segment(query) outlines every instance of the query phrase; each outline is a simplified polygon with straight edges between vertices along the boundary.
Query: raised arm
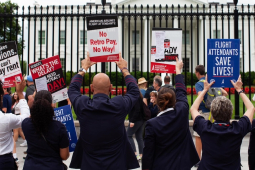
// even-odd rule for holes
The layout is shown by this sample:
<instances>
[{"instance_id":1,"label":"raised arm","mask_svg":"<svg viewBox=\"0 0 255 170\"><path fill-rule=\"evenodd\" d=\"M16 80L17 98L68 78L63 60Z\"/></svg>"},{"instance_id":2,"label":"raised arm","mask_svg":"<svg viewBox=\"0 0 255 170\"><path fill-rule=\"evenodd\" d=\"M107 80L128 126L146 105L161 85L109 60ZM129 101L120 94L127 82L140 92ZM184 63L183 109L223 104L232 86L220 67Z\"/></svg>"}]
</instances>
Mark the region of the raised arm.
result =
<instances>
[{"instance_id":1,"label":"raised arm","mask_svg":"<svg viewBox=\"0 0 255 170\"><path fill-rule=\"evenodd\" d=\"M85 72L84 71L80 71L78 74L73 77L70 85L68 91L68 95L71 102L74 107L74 109L77 113L77 109L79 108L79 101L81 97L89 98L87 96L81 95L80 90L80 86L81 88L83 78L85 74ZM86 72L93 64L94 66L95 62L91 62L90 60L89 51L87 54L87 58L83 60L82 61L82 67Z\"/></svg>"},{"instance_id":2,"label":"raised arm","mask_svg":"<svg viewBox=\"0 0 255 170\"><path fill-rule=\"evenodd\" d=\"M125 105L124 105L126 113L126 114L129 113L134 106L137 101L138 103L138 99L140 95L140 92L135 78L131 75L130 74L127 68L127 61L124 60L121 56L121 54L120 54L118 62L115 62L121 71L125 79L125 81L127 88L127 92L125 96L123 97Z\"/></svg>"},{"instance_id":3,"label":"raised arm","mask_svg":"<svg viewBox=\"0 0 255 170\"><path fill-rule=\"evenodd\" d=\"M204 96L207 92L211 86L214 82L211 82L210 85L207 81L207 74L206 77L204 84L204 90L200 93L191 107L190 110L193 120L194 122L195 120L195 118L199 115L200 115L198 111L200 103L203 101Z\"/></svg>"},{"instance_id":4,"label":"raised arm","mask_svg":"<svg viewBox=\"0 0 255 170\"><path fill-rule=\"evenodd\" d=\"M237 82L235 84L231 79L231 82L233 85L235 89L240 95L240 97L241 97L243 101L245 106L247 109L244 115L245 117L246 115L249 119L251 123L252 123L254 112L254 107L252 103L242 90L242 86L243 84L241 79L241 75L240 75Z\"/></svg>"},{"instance_id":5,"label":"raised arm","mask_svg":"<svg viewBox=\"0 0 255 170\"><path fill-rule=\"evenodd\" d=\"M222 88L221 89L223 97L224 96L228 96L228 92Z\"/></svg>"}]
</instances>

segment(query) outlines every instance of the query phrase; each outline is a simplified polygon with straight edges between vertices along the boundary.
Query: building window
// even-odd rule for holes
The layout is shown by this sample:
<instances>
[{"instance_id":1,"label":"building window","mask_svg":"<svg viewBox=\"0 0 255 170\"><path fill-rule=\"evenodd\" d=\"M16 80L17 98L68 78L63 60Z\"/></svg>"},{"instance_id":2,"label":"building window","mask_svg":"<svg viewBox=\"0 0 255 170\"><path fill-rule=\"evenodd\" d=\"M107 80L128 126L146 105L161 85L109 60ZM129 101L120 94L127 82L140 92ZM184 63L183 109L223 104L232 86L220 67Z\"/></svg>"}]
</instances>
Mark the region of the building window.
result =
<instances>
[{"instance_id":1,"label":"building window","mask_svg":"<svg viewBox=\"0 0 255 170\"><path fill-rule=\"evenodd\" d=\"M65 31L60 31L60 44L65 44Z\"/></svg>"},{"instance_id":2,"label":"building window","mask_svg":"<svg viewBox=\"0 0 255 170\"><path fill-rule=\"evenodd\" d=\"M87 31L81 30L80 33L80 44L84 44L84 41L86 45L87 43ZM85 32L85 36L84 34Z\"/></svg>"},{"instance_id":3,"label":"building window","mask_svg":"<svg viewBox=\"0 0 255 170\"><path fill-rule=\"evenodd\" d=\"M139 40L140 36L139 35L139 31L136 31L136 43L135 40L135 31L132 31L132 45L136 44L134 43L139 44Z\"/></svg>"},{"instance_id":4,"label":"building window","mask_svg":"<svg viewBox=\"0 0 255 170\"><path fill-rule=\"evenodd\" d=\"M187 57L185 61L185 58L184 58L182 59L184 64L183 69L184 73L185 71L188 72L189 72L189 63L190 59L188 58Z\"/></svg>"},{"instance_id":5,"label":"building window","mask_svg":"<svg viewBox=\"0 0 255 170\"><path fill-rule=\"evenodd\" d=\"M183 30L182 33L182 44L185 44L185 31L186 33L186 44L190 44L190 34L189 30L185 30L187 31Z\"/></svg>"},{"instance_id":6,"label":"building window","mask_svg":"<svg viewBox=\"0 0 255 170\"><path fill-rule=\"evenodd\" d=\"M242 42L242 30L238 30L238 37L240 40L240 45Z\"/></svg>"},{"instance_id":7,"label":"building window","mask_svg":"<svg viewBox=\"0 0 255 170\"><path fill-rule=\"evenodd\" d=\"M45 44L45 31L38 31L38 44Z\"/></svg>"},{"instance_id":8,"label":"building window","mask_svg":"<svg viewBox=\"0 0 255 170\"><path fill-rule=\"evenodd\" d=\"M132 58L132 71L135 71L136 68L136 71L139 71L139 63L140 59L138 58L137 57L135 61L135 58ZM136 60L136 64L135 62Z\"/></svg>"},{"instance_id":9,"label":"building window","mask_svg":"<svg viewBox=\"0 0 255 170\"><path fill-rule=\"evenodd\" d=\"M66 67L65 62L65 58L60 58L62 68L63 72L67 72L65 70Z\"/></svg>"},{"instance_id":10,"label":"building window","mask_svg":"<svg viewBox=\"0 0 255 170\"><path fill-rule=\"evenodd\" d=\"M217 30L217 38L216 35L216 30L213 30L213 39L217 39L221 38L221 30Z\"/></svg>"}]
</instances>

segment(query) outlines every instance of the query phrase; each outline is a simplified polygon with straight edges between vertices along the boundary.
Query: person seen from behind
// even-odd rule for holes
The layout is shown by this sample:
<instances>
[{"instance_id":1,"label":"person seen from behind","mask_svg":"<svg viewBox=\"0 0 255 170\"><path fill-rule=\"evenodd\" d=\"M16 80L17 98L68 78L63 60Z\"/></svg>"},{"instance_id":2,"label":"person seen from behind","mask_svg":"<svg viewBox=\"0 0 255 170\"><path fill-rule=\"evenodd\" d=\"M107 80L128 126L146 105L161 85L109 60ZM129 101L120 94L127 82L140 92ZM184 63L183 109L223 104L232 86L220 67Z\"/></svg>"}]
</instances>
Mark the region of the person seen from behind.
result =
<instances>
[{"instance_id":1,"label":"person seen from behind","mask_svg":"<svg viewBox=\"0 0 255 170\"><path fill-rule=\"evenodd\" d=\"M20 135L26 144L26 142L25 137L21 128L20 126L19 128L15 129L13 129L14 146L13 152L13 156L17 164L18 160L19 161L17 157L16 150L16 143L18 139L18 138ZM12 97L12 113L15 115L20 115L20 108L19 97L17 92L15 92Z\"/></svg>"},{"instance_id":2,"label":"person seen from behind","mask_svg":"<svg viewBox=\"0 0 255 170\"><path fill-rule=\"evenodd\" d=\"M58 121L53 120L54 114L54 110L52 106L52 96L50 92L45 90L43 90L36 93L34 98L34 102L30 110L31 112L31 117L24 120L22 124L22 128L27 141L28 148L27 151L27 156L25 160L24 166L23 170L39 170L52 169L54 166L54 170L63 170L67 168L61 161L68 159L69 155L69 140L67 132L65 125Z\"/></svg>"},{"instance_id":3,"label":"person seen from behind","mask_svg":"<svg viewBox=\"0 0 255 170\"><path fill-rule=\"evenodd\" d=\"M176 58L176 75L175 79L176 85L176 93L171 89L163 87L158 93L157 102L160 109L160 113L154 118L147 121L145 129L144 148L143 153L142 166L142 170L190 170L192 166L198 162L199 158L194 145L189 128L189 104L188 104L186 88L184 82L183 75L181 75L181 70L184 64Z\"/></svg>"},{"instance_id":4,"label":"person seen from behind","mask_svg":"<svg viewBox=\"0 0 255 170\"><path fill-rule=\"evenodd\" d=\"M175 88L171 85L170 84L171 81L170 76L166 75L164 78L164 84L166 84L161 87L164 87L169 88L173 90L174 92L175 90Z\"/></svg>"},{"instance_id":5,"label":"person seen from behind","mask_svg":"<svg viewBox=\"0 0 255 170\"><path fill-rule=\"evenodd\" d=\"M17 84L16 82L16 91L19 97L19 105L20 115L8 114L6 114L1 111L0 112L0 163L0 169L3 170L17 170L17 166L14 159L12 154L14 146L14 142L12 134L12 129L16 129L21 127L21 124L24 119L30 116L30 111L27 102L24 97L23 92L24 89L26 85L26 83L24 79L25 76L23 76L21 83ZM4 91L3 90L1 82L0 84L0 95L3 95Z\"/></svg>"},{"instance_id":6,"label":"person seen from behind","mask_svg":"<svg viewBox=\"0 0 255 170\"><path fill-rule=\"evenodd\" d=\"M158 105L157 104L157 100L158 92L156 91L152 91L150 94L150 102L148 106L148 107L151 112L151 118L152 118L156 117L159 111Z\"/></svg>"},{"instance_id":7,"label":"person seen from behind","mask_svg":"<svg viewBox=\"0 0 255 170\"><path fill-rule=\"evenodd\" d=\"M203 144L202 147L202 158L198 170L210 169L233 170L241 170L240 150L243 138L251 129L251 123L253 118L254 112L254 107L253 105L242 89L242 83L240 75L236 83L231 80L231 82L243 101L247 110L246 111L243 117L240 118L239 121L234 121L230 123L233 111L233 106L230 100L223 96L219 96L215 98L212 102L210 111L215 122L213 123L206 119L198 113L199 106L208 90L214 82L208 83L206 78L204 82L204 88L200 95L199 94L197 98L190 109L191 114L194 122L193 129L199 134Z\"/></svg>"},{"instance_id":8,"label":"person seen from behind","mask_svg":"<svg viewBox=\"0 0 255 170\"><path fill-rule=\"evenodd\" d=\"M2 111L5 113L11 113L12 102L10 94L11 89L9 88L5 88L7 87L3 88L4 93L3 98Z\"/></svg>"}]
</instances>

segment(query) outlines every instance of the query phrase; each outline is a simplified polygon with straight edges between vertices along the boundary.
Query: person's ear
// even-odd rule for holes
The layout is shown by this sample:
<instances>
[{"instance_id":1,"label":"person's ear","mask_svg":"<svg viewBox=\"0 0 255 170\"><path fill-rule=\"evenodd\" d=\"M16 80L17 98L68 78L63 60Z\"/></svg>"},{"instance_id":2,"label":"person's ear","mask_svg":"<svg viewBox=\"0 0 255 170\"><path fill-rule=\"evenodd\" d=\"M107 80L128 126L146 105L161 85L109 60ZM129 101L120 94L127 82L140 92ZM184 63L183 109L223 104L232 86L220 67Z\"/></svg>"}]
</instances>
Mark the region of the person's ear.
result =
<instances>
[{"instance_id":1,"label":"person's ear","mask_svg":"<svg viewBox=\"0 0 255 170\"><path fill-rule=\"evenodd\" d=\"M93 84L90 84L91 92L94 93L94 89Z\"/></svg>"},{"instance_id":2,"label":"person's ear","mask_svg":"<svg viewBox=\"0 0 255 170\"><path fill-rule=\"evenodd\" d=\"M110 84L109 91L110 93L112 89L112 84Z\"/></svg>"}]
</instances>

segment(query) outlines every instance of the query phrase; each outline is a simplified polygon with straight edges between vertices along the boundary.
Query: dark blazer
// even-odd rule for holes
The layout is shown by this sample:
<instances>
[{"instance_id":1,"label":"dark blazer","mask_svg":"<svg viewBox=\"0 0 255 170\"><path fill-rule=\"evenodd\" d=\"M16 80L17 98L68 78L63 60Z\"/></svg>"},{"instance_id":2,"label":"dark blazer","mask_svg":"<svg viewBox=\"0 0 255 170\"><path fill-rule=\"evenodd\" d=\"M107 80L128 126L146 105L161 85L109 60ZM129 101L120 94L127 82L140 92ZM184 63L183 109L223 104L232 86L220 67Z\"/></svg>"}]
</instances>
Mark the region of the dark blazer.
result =
<instances>
[{"instance_id":1,"label":"dark blazer","mask_svg":"<svg viewBox=\"0 0 255 170\"><path fill-rule=\"evenodd\" d=\"M255 119L253 119L252 125L252 129L250 134L250 138L249 145L248 153L249 157L248 155L249 169L251 170L255 170Z\"/></svg>"},{"instance_id":2,"label":"dark blazer","mask_svg":"<svg viewBox=\"0 0 255 170\"><path fill-rule=\"evenodd\" d=\"M81 75L77 74L72 79L68 92L69 97L80 123L80 139L82 144L83 154L81 169L84 170L124 170L138 168L139 165L134 153L129 142L128 141L126 131L124 125L124 121L126 116L131 110L138 100L140 93L135 78L130 75L125 77L125 80L127 88L127 92L125 96L117 96L111 99L106 94L95 94L92 99L80 93L80 89L83 79Z\"/></svg>"},{"instance_id":3,"label":"dark blazer","mask_svg":"<svg viewBox=\"0 0 255 170\"><path fill-rule=\"evenodd\" d=\"M144 142L145 146L143 151L142 168L144 170L190 170L193 165L200 161L194 145L189 128L189 108L188 101L186 95L186 88L184 84L183 77L182 75L177 75L175 79L176 83L176 100L178 100L175 106L174 110L171 110L163 114L149 120L147 122L145 130L145 135Z\"/></svg>"},{"instance_id":4,"label":"dark blazer","mask_svg":"<svg viewBox=\"0 0 255 170\"><path fill-rule=\"evenodd\" d=\"M130 122L134 123L138 121L142 121L143 119L143 108L142 110L143 106L143 101L139 96L138 102L136 102L136 103L132 109L129 114L129 122Z\"/></svg>"}]
</instances>

